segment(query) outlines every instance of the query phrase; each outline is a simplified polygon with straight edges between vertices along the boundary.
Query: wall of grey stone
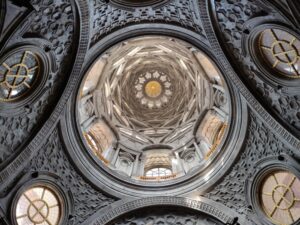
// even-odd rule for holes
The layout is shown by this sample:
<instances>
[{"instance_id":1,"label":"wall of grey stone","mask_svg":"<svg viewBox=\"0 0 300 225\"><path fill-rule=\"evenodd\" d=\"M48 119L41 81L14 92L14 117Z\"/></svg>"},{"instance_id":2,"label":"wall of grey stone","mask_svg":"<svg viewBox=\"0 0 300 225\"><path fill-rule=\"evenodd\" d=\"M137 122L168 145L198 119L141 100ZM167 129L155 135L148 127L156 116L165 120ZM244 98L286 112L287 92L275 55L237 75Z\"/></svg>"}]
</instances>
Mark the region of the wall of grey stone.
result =
<instances>
[{"instance_id":1,"label":"wall of grey stone","mask_svg":"<svg viewBox=\"0 0 300 225\"><path fill-rule=\"evenodd\" d=\"M131 8L121 8L101 0L77 1L34 0L22 3L8 0L1 3L0 18L7 13L15 14L16 23L2 30L3 26L0 21L0 56L4 55L20 45L33 45L40 48L49 58L49 72L43 88L25 103L16 104L12 107L1 101L0 106L0 223L11 224L11 213L14 196L20 188L35 182L48 179L60 187L68 200L67 224L83 224L87 221L92 221L96 224L105 224L109 220L108 224L146 224L150 221L156 224L203 224L207 225L236 224L261 224L247 198L246 181L253 178L257 163L263 158L285 154L299 160L300 138L299 90L288 82L282 81L274 85L252 59L245 41L255 26L267 24L279 24L297 33L299 29L299 21L291 1L226 0L222 1L172 0L156 7ZM249 123L243 147L237 160L224 177L216 182L215 186L205 193L198 193L196 189L197 200L184 206L186 210L180 210L184 203L183 199L161 197L161 204L157 199L147 206L153 208L137 211L138 207L146 207L141 203L131 203L135 201L148 202L153 200L133 197L124 199L109 194L107 190L102 190L90 180L90 175L82 173L73 162L62 137L65 130L59 126L60 120L65 116L66 104L81 78L81 70L85 59L90 57L89 49L93 49L107 35L130 26L143 23L152 24L155 30L155 24L161 23L185 28L200 35L211 48L213 55L218 58L224 69L247 103L249 110ZM10 3L22 9L17 12L5 12ZM197 203L201 209L196 212L192 210ZM222 215L229 220L221 221ZM210 199L206 204L204 199Z\"/></svg>"}]
</instances>

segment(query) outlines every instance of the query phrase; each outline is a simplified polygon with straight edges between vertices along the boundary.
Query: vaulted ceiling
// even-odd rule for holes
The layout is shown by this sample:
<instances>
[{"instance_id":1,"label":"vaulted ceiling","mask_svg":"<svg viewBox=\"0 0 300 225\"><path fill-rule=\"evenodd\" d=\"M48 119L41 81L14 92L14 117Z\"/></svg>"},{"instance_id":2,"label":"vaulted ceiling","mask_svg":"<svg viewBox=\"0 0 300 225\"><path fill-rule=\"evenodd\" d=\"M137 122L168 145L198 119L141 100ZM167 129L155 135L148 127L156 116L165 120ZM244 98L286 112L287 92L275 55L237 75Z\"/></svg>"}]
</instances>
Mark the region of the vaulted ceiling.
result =
<instances>
[{"instance_id":1,"label":"vaulted ceiling","mask_svg":"<svg viewBox=\"0 0 300 225\"><path fill-rule=\"evenodd\" d=\"M259 225L299 225L300 147L300 4L295 0L170 0L1 0L0 5L0 225L65 225L117 224L132 225L152 224L171 225L175 224L190 225L248 224Z\"/></svg>"}]
</instances>

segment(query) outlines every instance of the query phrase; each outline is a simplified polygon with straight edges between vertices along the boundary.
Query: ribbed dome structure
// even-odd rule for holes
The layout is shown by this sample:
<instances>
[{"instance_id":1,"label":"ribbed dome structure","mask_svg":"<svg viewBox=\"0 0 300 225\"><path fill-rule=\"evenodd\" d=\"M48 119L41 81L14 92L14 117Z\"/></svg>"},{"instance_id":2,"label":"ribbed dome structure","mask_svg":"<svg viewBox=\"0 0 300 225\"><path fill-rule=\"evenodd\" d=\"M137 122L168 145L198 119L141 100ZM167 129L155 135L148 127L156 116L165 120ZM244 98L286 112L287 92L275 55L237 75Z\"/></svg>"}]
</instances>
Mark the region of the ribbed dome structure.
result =
<instances>
[{"instance_id":1,"label":"ribbed dome structure","mask_svg":"<svg viewBox=\"0 0 300 225\"><path fill-rule=\"evenodd\" d=\"M175 152L180 153L189 149L204 148L194 157L199 163L203 159L208 158L218 145L223 137L229 114L229 107L225 84L218 71L208 58L199 50L187 43L174 38L162 36L144 36L125 41L114 46L104 53L94 64L89 71L83 84L80 103L79 107L81 124L84 133L89 134L88 141L92 135L96 141L105 140L105 146L111 146L111 149L119 149L119 152L137 152L139 156L130 153L126 160L129 167L136 161L141 162L144 150L154 150L157 157L159 149L164 152L169 148L170 161L177 160ZM107 149L103 149L102 159L108 164L112 158L111 151L107 152ZM95 134L95 127L103 129ZM201 140L207 142L201 144L205 147L199 147ZM102 138L105 132L109 137ZM108 129L112 132L103 131Z\"/></svg>"}]
</instances>

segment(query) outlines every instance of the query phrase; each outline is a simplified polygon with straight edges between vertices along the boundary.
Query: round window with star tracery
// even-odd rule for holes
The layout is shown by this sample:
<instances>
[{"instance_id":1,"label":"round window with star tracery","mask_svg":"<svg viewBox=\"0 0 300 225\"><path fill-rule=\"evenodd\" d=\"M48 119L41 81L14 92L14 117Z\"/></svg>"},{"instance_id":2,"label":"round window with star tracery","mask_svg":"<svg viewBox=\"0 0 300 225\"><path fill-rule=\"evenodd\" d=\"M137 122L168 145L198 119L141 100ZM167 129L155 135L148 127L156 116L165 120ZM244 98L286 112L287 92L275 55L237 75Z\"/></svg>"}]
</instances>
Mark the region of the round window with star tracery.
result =
<instances>
[{"instance_id":1,"label":"round window with star tracery","mask_svg":"<svg viewBox=\"0 0 300 225\"><path fill-rule=\"evenodd\" d=\"M299 38L292 34L288 32L281 29L273 28L269 28L260 33L258 47L260 51L260 54L269 67L269 68L278 72L282 75L291 78L300 78L300 42Z\"/></svg>"},{"instance_id":2,"label":"round window with star tracery","mask_svg":"<svg viewBox=\"0 0 300 225\"><path fill-rule=\"evenodd\" d=\"M35 186L28 189L22 193L17 202L16 207L16 212L15 212L17 224L20 225L59 225L61 221L62 215L62 203L58 194L53 189L46 186L39 185L41 186Z\"/></svg>"},{"instance_id":3,"label":"round window with star tracery","mask_svg":"<svg viewBox=\"0 0 300 225\"><path fill-rule=\"evenodd\" d=\"M277 170L269 174L265 177L260 185L260 203L263 211L268 218L271 222L277 225L290 225L300 220L300 182L299 178L292 173L288 171L284 170Z\"/></svg>"},{"instance_id":4,"label":"round window with star tracery","mask_svg":"<svg viewBox=\"0 0 300 225\"><path fill-rule=\"evenodd\" d=\"M6 102L10 102L15 101L27 94L30 90L31 91L35 83L41 74L42 61L39 55L35 52L28 50L19 49L15 51L3 60L0 64L0 101Z\"/></svg>"}]
</instances>

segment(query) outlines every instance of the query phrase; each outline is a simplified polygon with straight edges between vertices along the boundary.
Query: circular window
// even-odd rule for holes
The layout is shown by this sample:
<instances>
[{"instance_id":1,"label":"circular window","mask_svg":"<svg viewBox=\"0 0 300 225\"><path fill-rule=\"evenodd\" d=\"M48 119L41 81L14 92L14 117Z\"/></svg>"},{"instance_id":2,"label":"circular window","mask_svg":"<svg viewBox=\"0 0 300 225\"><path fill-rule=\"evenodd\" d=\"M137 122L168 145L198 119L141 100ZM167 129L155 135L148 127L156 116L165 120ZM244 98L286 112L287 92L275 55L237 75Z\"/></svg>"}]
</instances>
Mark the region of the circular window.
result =
<instances>
[{"instance_id":1,"label":"circular window","mask_svg":"<svg viewBox=\"0 0 300 225\"><path fill-rule=\"evenodd\" d=\"M261 56L268 65L270 69L276 70L280 74L289 78L300 78L300 40L294 35L284 30L279 29L275 28L270 28L265 30L260 34L259 38L258 47L260 51Z\"/></svg>"},{"instance_id":2,"label":"circular window","mask_svg":"<svg viewBox=\"0 0 300 225\"><path fill-rule=\"evenodd\" d=\"M286 170L277 170L265 176L260 185L259 193L260 199L260 203L264 213L269 218L272 223L280 225L289 225L299 220L300 216L300 181L295 175L290 172Z\"/></svg>"},{"instance_id":3,"label":"circular window","mask_svg":"<svg viewBox=\"0 0 300 225\"><path fill-rule=\"evenodd\" d=\"M176 38L164 36L142 36L126 40L117 44L102 54L87 71L81 86L77 100L78 123L86 145L99 164L108 168L113 173L125 178L130 178L132 182L148 182L167 181L185 177L195 171L206 167L221 153L220 148L227 134L231 113L231 103L227 86L221 74L215 65L203 52L192 45Z\"/></svg>"},{"instance_id":4,"label":"circular window","mask_svg":"<svg viewBox=\"0 0 300 225\"><path fill-rule=\"evenodd\" d=\"M39 186L35 186L31 187L21 194L21 195L17 201L16 206L16 210L15 214L17 223L19 225L25 225L23 224L32 225L44 224L51 225L59 225L62 217L62 206L61 199L55 191L47 186Z\"/></svg>"},{"instance_id":5,"label":"circular window","mask_svg":"<svg viewBox=\"0 0 300 225\"><path fill-rule=\"evenodd\" d=\"M0 101L9 102L14 101L18 99L28 93L33 87L36 81L41 74L41 60L40 55L32 51L28 50L19 49L10 54L1 62L0 67Z\"/></svg>"}]
</instances>

